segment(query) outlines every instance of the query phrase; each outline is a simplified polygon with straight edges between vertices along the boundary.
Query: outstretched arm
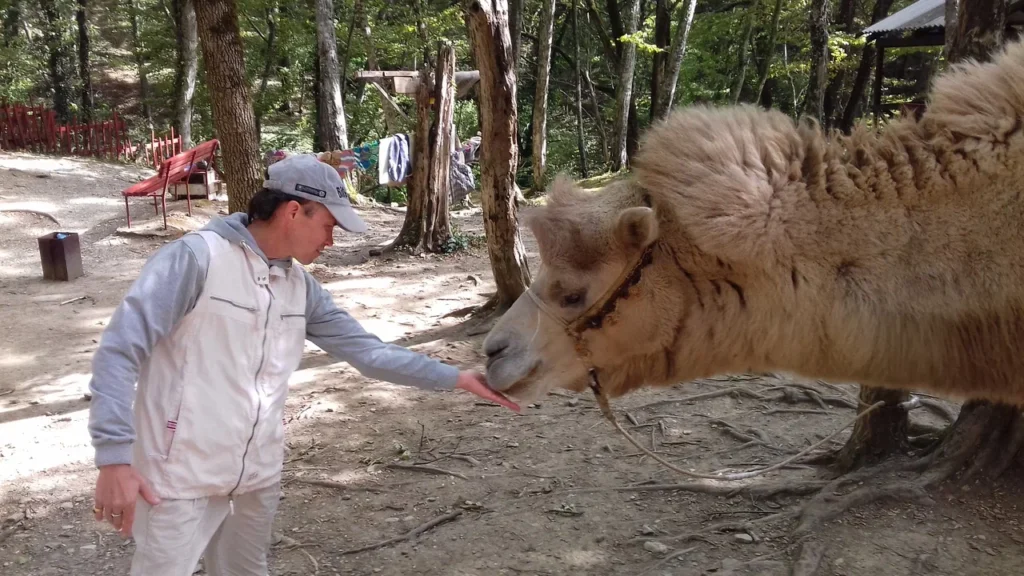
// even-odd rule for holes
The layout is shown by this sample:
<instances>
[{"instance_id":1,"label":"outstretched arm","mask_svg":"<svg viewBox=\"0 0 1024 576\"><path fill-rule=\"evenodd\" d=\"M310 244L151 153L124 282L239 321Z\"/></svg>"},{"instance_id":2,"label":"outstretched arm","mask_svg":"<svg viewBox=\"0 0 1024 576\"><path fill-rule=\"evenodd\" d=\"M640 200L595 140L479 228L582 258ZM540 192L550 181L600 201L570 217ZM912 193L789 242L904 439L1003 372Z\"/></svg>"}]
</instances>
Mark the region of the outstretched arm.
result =
<instances>
[{"instance_id":1,"label":"outstretched arm","mask_svg":"<svg viewBox=\"0 0 1024 576\"><path fill-rule=\"evenodd\" d=\"M335 357L348 362L362 374L379 380L427 389L447 390L457 388L465 390L518 412L520 407L489 387L482 375L474 371L462 370L403 347L382 342L377 336L369 333L350 315L336 306L330 294L309 273L305 271L307 293L307 337L314 343Z\"/></svg>"},{"instance_id":2,"label":"outstretched arm","mask_svg":"<svg viewBox=\"0 0 1024 576\"><path fill-rule=\"evenodd\" d=\"M306 332L309 340L333 356L348 363L365 376L397 384L427 389L449 390L455 388L459 375L459 369L403 347L383 342L376 336L366 331L356 319L336 306L330 293L314 278L304 270L306 282Z\"/></svg>"}]
</instances>

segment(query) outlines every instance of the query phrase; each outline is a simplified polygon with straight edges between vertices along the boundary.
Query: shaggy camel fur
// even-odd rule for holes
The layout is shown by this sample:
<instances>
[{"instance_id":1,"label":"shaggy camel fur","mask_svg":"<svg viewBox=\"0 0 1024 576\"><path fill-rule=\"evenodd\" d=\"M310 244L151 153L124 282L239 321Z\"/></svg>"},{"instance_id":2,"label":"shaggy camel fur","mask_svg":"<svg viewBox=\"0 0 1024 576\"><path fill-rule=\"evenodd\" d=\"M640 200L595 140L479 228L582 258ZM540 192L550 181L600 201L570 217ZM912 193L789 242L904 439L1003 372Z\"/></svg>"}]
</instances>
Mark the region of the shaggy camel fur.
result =
<instances>
[{"instance_id":1,"label":"shaggy camel fur","mask_svg":"<svg viewBox=\"0 0 1024 576\"><path fill-rule=\"evenodd\" d=\"M935 80L926 112L920 117L894 120L878 132L860 126L849 136L825 136L813 122L795 123L781 113L749 106L681 108L646 133L631 177L594 194L579 191L564 177L554 182L548 204L525 217L537 239L543 266L531 288L545 309L524 294L491 331L485 343L490 385L529 402L557 386L581 391L586 384L585 368L560 322L579 317L652 242L653 256L639 280L596 327L583 334L606 395L613 398L641 386L660 386L724 373L777 371L889 388L929 390L950 397L1024 403L1024 51L1024 43L1014 43L987 64L963 63Z\"/></svg>"}]
</instances>

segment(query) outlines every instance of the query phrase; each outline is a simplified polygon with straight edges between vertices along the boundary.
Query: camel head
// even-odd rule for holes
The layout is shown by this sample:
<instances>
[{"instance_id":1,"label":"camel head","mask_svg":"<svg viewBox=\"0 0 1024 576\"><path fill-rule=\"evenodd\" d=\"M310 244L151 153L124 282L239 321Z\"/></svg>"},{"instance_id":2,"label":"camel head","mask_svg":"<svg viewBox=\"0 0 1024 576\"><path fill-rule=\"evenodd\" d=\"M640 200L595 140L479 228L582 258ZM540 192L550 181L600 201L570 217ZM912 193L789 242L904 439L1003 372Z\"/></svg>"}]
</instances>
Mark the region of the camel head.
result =
<instances>
[{"instance_id":1,"label":"camel head","mask_svg":"<svg viewBox=\"0 0 1024 576\"><path fill-rule=\"evenodd\" d=\"M565 327L586 314L601 324L583 332L585 346L590 354L590 362L603 372L621 371L626 363L660 349L665 331L671 333L679 313L661 314L670 291L659 288L657 276L650 268L641 271L641 279L616 301L613 309L591 310L595 303L622 281L622 273L632 266L659 237L659 222L649 199L630 183L619 181L594 194L581 191L567 178L560 175L550 186L547 205L524 213L523 219L537 241L541 265L529 289L534 294L524 293L501 318L483 343L487 359L487 375L490 385L524 402L535 401L555 387L583 391L588 381L587 368Z\"/></svg>"}]
</instances>

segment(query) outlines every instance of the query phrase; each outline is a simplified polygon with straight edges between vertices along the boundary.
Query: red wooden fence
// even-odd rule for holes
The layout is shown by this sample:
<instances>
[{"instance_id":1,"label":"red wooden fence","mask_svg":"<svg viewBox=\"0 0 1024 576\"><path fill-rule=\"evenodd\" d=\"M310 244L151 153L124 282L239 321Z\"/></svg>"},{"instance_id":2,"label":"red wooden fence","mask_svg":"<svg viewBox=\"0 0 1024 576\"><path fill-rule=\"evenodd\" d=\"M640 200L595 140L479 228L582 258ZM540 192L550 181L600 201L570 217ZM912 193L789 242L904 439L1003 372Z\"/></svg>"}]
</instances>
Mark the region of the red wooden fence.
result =
<instances>
[{"instance_id":1,"label":"red wooden fence","mask_svg":"<svg viewBox=\"0 0 1024 576\"><path fill-rule=\"evenodd\" d=\"M111 120L80 124L76 117L71 123L57 124L55 111L41 106L29 107L21 105L0 105L0 150L24 150L41 153L56 153L130 160L134 149L128 137L125 123L115 111Z\"/></svg>"},{"instance_id":2,"label":"red wooden fence","mask_svg":"<svg viewBox=\"0 0 1024 576\"><path fill-rule=\"evenodd\" d=\"M177 154L182 152L182 143L180 135L175 137L173 126L169 131L169 136L164 135L158 136L151 129L151 142L143 147L146 162L153 165L154 169L159 169L161 163L165 160Z\"/></svg>"}]
</instances>

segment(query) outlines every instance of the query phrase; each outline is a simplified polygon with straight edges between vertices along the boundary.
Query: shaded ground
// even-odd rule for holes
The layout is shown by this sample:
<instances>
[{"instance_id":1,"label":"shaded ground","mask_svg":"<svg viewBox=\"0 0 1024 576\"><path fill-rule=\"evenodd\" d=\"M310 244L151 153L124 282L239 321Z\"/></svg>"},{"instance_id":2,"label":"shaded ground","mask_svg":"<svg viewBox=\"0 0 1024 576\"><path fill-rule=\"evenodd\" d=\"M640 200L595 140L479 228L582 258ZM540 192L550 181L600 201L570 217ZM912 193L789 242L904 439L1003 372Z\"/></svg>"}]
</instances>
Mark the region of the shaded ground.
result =
<instances>
[{"instance_id":1,"label":"shaded ground","mask_svg":"<svg viewBox=\"0 0 1024 576\"><path fill-rule=\"evenodd\" d=\"M294 377L288 407L287 472L270 574L676 574L788 574L801 549L789 536L788 522L706 531L722 521L756 520L804 501L800 495L764 498L717 496L679 491L615 491L615 487L686 481L636 451L605 422L589 396L559 393L517 415L463 393L429 393L369 380L308 344L306 360ZM58 228L38 216L0 213L0 471L0 566L4 575L126 574L133 547L90 518L94 472L87 431L89 362L102 328L146 258L168 238L118 234L125 208L117 192L134 180L135 170L83 161L0 154L0 203L46 210L62 221L61 230L82 233L85 276L67 284L42 281L35 238ZM826 401L824 407L795 391L783 377L735 377L640 393L613 404L632 433L675 464L701 471L773 463L827 436L853 416L841 399L856 392L856 386L810 383ZM1024 501L1021 485L1006 483L935 492L931 505L883 502L852 510L810 537L825 551L817 574L891 576L912 574L1003 575L1024 573ZM372 229L366 237L340 235L312 269L345 308L378 335L463 366L482 367L481 340L445 313L484 300L493 289L485 250L476 248L450 256L371 258L368 250L388 242L401 226L402 212L383 208L359 208ZM414 539L359 553L344 552L403 534L432 519L461 512ZM171 203L176 227L195 229L224 203L200 201L194 219L182 217L183 203ZM480 212L475 210L452 214L462 234L482 235ZM769 474L766 479L788 482L814 477L816 469L796 467ZM143 230L153 207L133 200L133 221ZM427 464L459 476L387 467L391 463ZM651 403L728 390L712 398L646 406ZM911 418L933 424L942 420L920 409ZM523 237L535 268L535 247L529 234ZM663 564L667 554L690 550ZM325 479L336 488L308 483Z\"/></svg>"}]
</instances>

